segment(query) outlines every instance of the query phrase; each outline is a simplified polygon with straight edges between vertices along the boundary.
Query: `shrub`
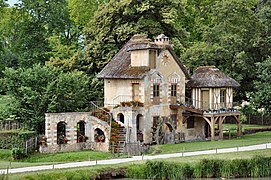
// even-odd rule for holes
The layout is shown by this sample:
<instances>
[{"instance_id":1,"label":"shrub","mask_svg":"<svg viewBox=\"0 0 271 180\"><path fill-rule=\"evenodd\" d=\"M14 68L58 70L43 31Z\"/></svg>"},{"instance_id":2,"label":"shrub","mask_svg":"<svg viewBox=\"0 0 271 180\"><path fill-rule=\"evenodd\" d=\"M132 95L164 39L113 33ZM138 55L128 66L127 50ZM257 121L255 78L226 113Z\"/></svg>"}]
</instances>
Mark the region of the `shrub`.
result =
<instances>
[{"instance_id":1,"label":"shrub","mask_svg":"<svg viewBox=\"0 0 271 180\"><path fill-rule=\"evenodd\" d=\"M11 152L12 158L15 160L24 158L26 156L24 152L24 149L19 147L15 148L13 148Z\"/></svg>"},{"instance_id":2,"label":"shrub","mask_svg":"<svg viewBox=\"0 0 271 180\"><path fill-rule=\"evenodd\" d=\"M251 177L263 177L271 175L271 170L270 166L271 158L266 158L262 156L255 156L255 157L251 159L250 163L250 167Z\"/></svg>"},{"instance_id":3,"label":"shrub","mask_svg":"<svg viewBox=\"0 0 271 180\"><path fill-rule=\"evenodd\" d=\"M147 177L146 166L145 164L138 164L136 165L130 166L128 167L126 172L126 176L130 178L143 179L145 179Z\"/></svg>"}]
</instances>

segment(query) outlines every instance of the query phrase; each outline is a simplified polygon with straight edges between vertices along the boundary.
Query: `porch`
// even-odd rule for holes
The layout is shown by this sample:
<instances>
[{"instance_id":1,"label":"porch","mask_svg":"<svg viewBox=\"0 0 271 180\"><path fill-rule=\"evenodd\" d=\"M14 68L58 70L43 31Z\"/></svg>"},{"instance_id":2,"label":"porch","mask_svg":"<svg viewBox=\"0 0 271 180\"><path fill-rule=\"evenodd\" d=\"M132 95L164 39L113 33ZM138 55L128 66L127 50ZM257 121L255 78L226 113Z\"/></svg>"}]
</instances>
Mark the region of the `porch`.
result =
<instances>
[{"instance_id":1,"label":"porch","mask_svg":"<svg viewBox=\"0 0 271 180\"><path fill-rule=\"evenodd\" d=\"M223 139L223 123L227 117L232 117L234 118L236 122L237 132L237 137L241 136L241 129L240 112L232 106L236 103L227 104L227 108L222 107L221 105L217 103L212 107L220 107L216 109L210 109L196 108L192 105L188 103L180 103L182 104L178 104L170 105L170 108L176 110L181 110L183 115L182 124L187 123L188 120L189 122L190 117L198 117L203 119L209 125L210 133L211 140L215 140L215 136L216 128L218 129L218 139ZM202 104L204 103L202 102L198 102Z\"/></svg>"}]
</instances>

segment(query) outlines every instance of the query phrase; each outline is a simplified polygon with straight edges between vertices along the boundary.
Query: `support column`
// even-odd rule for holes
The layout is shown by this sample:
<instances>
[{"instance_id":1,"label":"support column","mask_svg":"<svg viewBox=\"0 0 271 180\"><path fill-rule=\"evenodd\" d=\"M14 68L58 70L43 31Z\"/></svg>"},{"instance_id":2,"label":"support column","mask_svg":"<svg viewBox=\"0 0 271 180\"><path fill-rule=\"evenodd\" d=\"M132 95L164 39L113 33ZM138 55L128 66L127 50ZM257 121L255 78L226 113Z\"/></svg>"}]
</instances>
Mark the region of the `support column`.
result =
<instances>
[{"instance_id":1,"label":"support column","mask_svg":"<svg viewBox=\"0 0 271 180\"><path fill-rule=\"evenodd\" d=\"M221 115L219 118L218 127L219 125L219 139L222 140L223 138L223 128L222 124L223 120Z\"/></svg>"},{"instance_id":2,"label":"support column","mask_svg":"<svg viewBox=\"0 0 271 180\"><path fill-rule=\"evenodd\" d=\"M237 136L240 137L242 133L241 132L241 127L240 116L234 116L236 120L237 128Z\"/></svg>"},{"instance_id":3,"label":"support column","mask_svg":"<svg viewBox=\"0 0 271 180\"><path fill-rule=\"evenodd\" d=\"M210 126L211 130L211 140L214 141L215 139L215 122L214 117L211 117L211 128Z\"/></svg>"}]
</instances>

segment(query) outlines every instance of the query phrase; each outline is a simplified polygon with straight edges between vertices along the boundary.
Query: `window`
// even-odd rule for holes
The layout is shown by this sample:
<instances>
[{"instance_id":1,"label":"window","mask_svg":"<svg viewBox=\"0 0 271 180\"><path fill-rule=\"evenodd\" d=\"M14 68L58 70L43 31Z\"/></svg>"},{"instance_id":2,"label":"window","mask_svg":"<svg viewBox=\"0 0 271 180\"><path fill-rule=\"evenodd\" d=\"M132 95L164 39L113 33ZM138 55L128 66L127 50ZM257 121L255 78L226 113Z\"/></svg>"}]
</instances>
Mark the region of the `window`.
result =
<instances>
[{"instance_id":1,"label":"window","mask_svg":"<svg viewBox=\"0 0 271 180\"><path fill-rule=\"evenodd\" d=\"M173 122L173 126L174 125L176 129L177 127L177 114L173 114L172 113L171 118Z\"/></svg>"},{"instance_id":2,"label":"window","mask_svg":"<svg viewBox=\"0 0 271 180\"><path fill-rule=\"evenodd\" d=\"M154 84L153 87L153 97L159 97L159 84Z\"/></svg>"},{"instance_id":3,"label":"window","mask_svg":"<svg viewBox=\"0 0 271 180\"><path fill-rule=\"evenodd\" d=\"M226 90L220 90L220 100L221 108L226 107Z\"/></svg>"},{"instance_id":4,"label":"window","mask_svg":"<svg viewBox=\"0 0 271 180\"><path fill-rule=\"evenodd\" d=\"M187 129L192 128L194 128L194 123L195 121L193 116L192 116L188 118L187 121Z\"/></svg>"},{"instance_id":5,"label":"window","mask_svg":"<svg viewBox=\"0 0 271 180\"><path fill-rule=\"evenodd\" d=\"M172 84L171 87L171 96L172 96L176 97L177 95L177 85L176 84Z\"/></svg>"},{"instance_id":6,"label":"window","mask_svg":"<svg viewBox=\"0 0 271 180\"><path fill-rule=\"evenodd\" d=\"M159 116L153 116L153 127L157 127L157 125L159 121Z\"/></svg>"},{"instance_id":7,"label":"window","mask_svg":"<svg viewBox=\"0 0 271 180\"><path fill-rule=\"evenodd\" d=\"M120 112L117 116L117 120L123 123L124 123L124 115L121 113Z\"/></svg>"}]
</instances>

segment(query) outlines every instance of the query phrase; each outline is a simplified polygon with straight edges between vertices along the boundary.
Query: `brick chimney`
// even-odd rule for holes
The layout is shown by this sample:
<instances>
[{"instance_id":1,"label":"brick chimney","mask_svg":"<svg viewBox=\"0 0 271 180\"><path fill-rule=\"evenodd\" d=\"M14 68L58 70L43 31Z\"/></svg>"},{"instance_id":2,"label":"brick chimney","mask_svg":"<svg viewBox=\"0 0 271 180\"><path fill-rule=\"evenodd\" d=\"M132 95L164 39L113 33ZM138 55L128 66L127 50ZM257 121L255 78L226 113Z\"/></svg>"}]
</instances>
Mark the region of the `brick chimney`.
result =
<instances>
[{"instance_id":1,"label":"brick chimney","mask_svg":"<svg viewBox=\"0 0 271 180\"><path fill-rule=\"evenodd\" d=\"M169 38L163 34L158 35L155 39L155 43L158 45L169 45L170 43L169 42Z\"/></svg>"}]
</instances>

